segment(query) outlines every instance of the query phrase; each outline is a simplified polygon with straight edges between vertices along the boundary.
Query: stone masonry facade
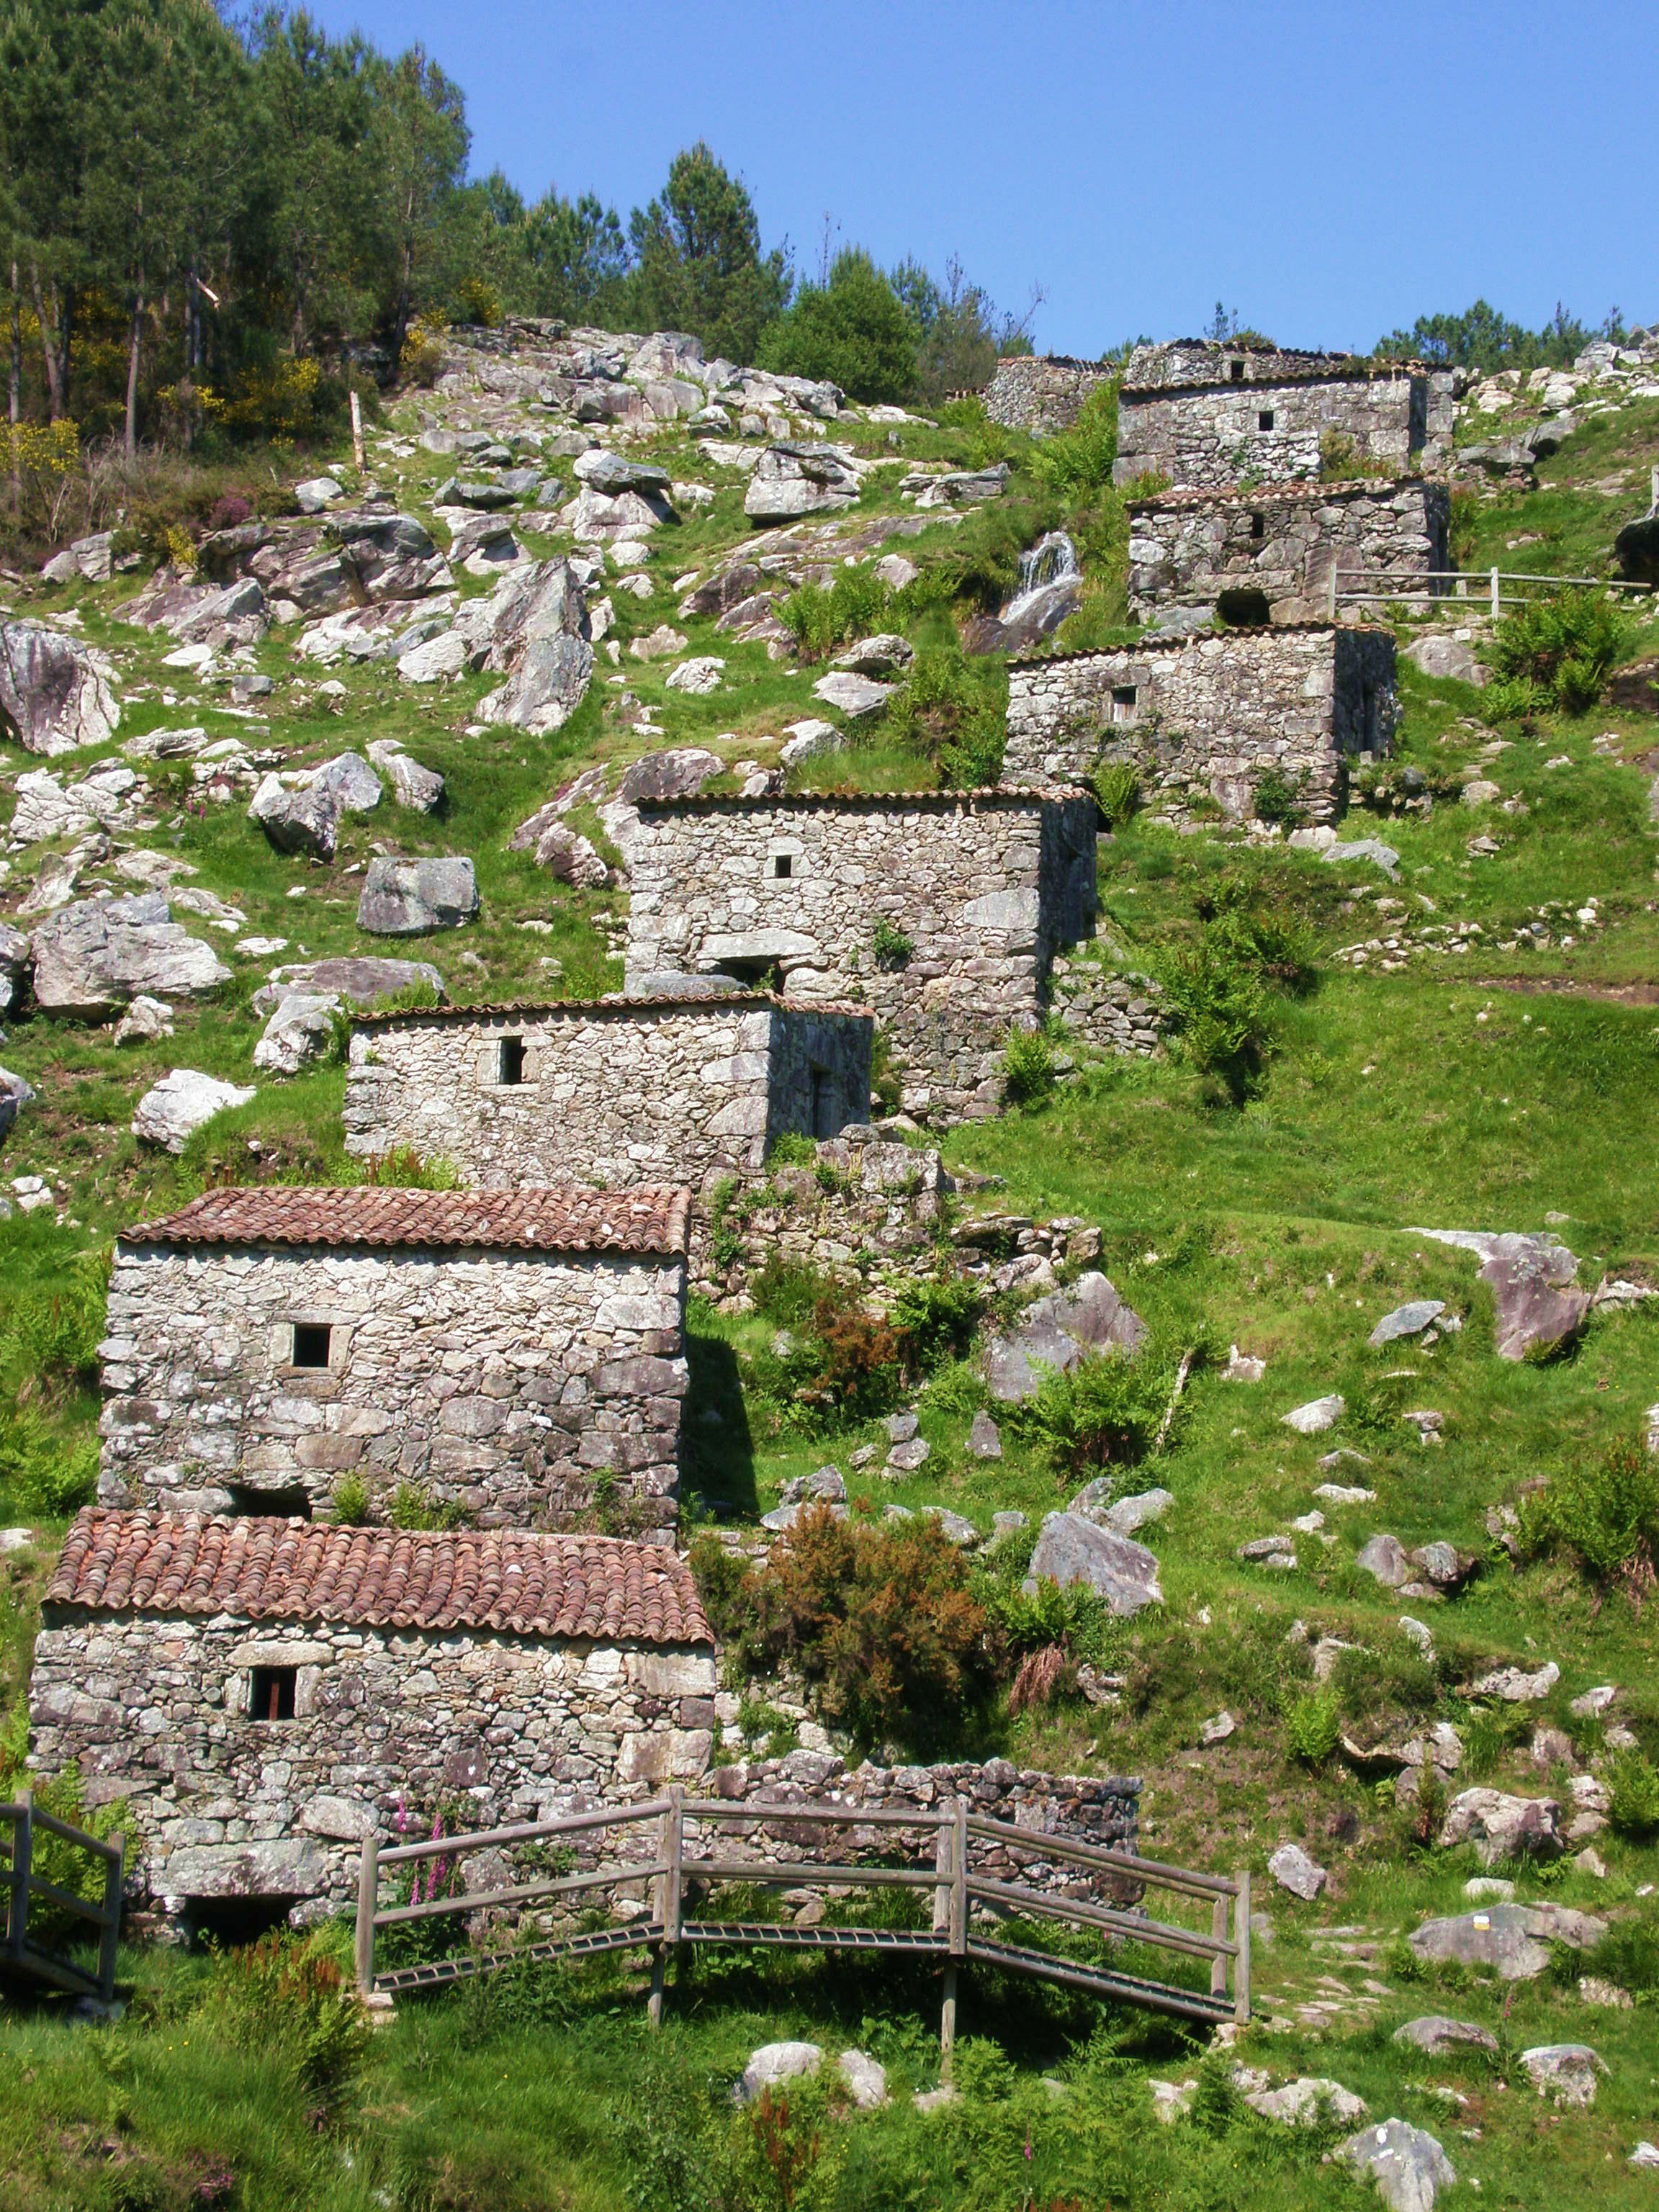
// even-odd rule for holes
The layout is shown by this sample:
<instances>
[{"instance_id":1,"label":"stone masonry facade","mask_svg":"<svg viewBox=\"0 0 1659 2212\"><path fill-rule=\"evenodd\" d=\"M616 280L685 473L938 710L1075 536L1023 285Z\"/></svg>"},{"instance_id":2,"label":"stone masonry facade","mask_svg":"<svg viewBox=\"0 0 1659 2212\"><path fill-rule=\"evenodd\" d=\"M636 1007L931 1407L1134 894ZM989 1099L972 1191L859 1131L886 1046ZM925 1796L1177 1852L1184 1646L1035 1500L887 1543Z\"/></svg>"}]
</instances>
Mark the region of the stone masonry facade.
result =
<instances>
[{"instance_id":1,"label":"stone masonry facade","mask_svg":"<svg viewBox=\"0 0 1659 2212\"><path fill-rule=\"evenodd\" d=\"M1129 607L1137 622L1168 623L1177 609L1191 628L1216 617L1243 623L1320 621L1333 611L1331 591L1423 589L1424 573L1449 568L1449 490L1443 482L1418 477L1391 483L1371 481L1267 489L1239 493L1173 492L1130 503Z\"/></svg>"},{"instance_id":2,"label":"stone masonry facade","mask_svg":"<svg viewBox=\"0 0 1659 2212\"><path fill-rule=\"evenodd\" d=\"M1047 790L641 802L633 854L627 973L779 973L785 998L808 1004L853 1000L871 1009L900 1071L905 1109L944 1121L989 1115L1000 1103L1000 1055L1011 1030L1032 1028L1046 1012L1048 973L1054 951L1088 933L1095 907L1095 801L1082 791Z\"/></svg>"},{"instance_id":3,"label":"stone masonry facade","mask_svg":"<svg viewBox=\"0 0 1659 2212\"><path fill-rule=\"evenodd\" d=\"M1248 817L1261 776L1273 770L1298 788L1299 802L1315 823L1333 823L1340 811L1346 757L1388 750L1396 716L1394 639L1385 629L1322 626L1235 631L1164 641L1153 636L1127 647L1011 663L1005 775L1011 782L1085 780L1104 763L1133 763L1149 796L1164 804L1212 799L1232 817Z\"/></svg>"},{"instance_id":4,"label":"stone masonry facade","mask_svg":"<svg viewBox=\"0 0 1659 2212\"><path fill-rule=\"evenodd\" d=\"M1060 356L1011 356L1000 361L983 398L988 416L1001 426L1042 436L1071 428L1091 392L1110 381L1114 371L1103 363Z\"/></svg>"},{"instance_id":5,"label":"stone masonry facade","mask_svg":"<svg viewBox=\"0 0 1659 2212\"><path fill-rule=\"evenodd\" d=\"M1360 460L1399 478L1416 465L1432 472L1449 459L1455 416L1451 376L1414 363L1369 363L1352 356L1304 355L1182 342L1135 349L1120 386L1118 447L1113 481L1122 487L1149 475L1162 477L1172 489L1217 490L1317 479L1322 469L1322 442L1329 434L1348 441Z\"/></svg>"},{"instance_id":6,"label":"stone masonry facade","mask_svg":"<svg viewBox=\"0 0 1659 2212\"><path fill-rule=\"evenodd\" d=\"M179 1248L121 1241L109 1291L100 1498L107 1504L144 1504L179 1510L325 1512L343 1476L360 1477L379 1518L400 1484L421 1486L487 1526L570 1527L604 1505L622 1526L671 1540L677 1516L681 1409L688 1377L683 1343L685 1255L595 1255L525 1252ZM327 1330L323 1366L296 1364L296 1326Z\"/></svg>"},{"instance_id":7,"label":"stone masonry facade","mask_svg":"<svg viewBox=\"0 0 1659 2212\"><path fill-rule=\"evenodd\" d=\"M761 1170L769 1141L786 1133L825 1138L868 1117L872 1018L862 1011L790 1005L767 996L658 1003L624 1001L483 1009L442 1009L358 1020L354 1028L344 1110L347 1150L369 1155L404 1147L449 1160L467 1183L502 1187L573 1181L618 1188L640 1183L686 1182L705 1196L719 1177Z\"/></svg>"},{"instance_id":8,"label":"stone masonry facade","mask_svg":"<svg viewBox=\"0 0 1659 2212\"><path fill-rule=\"evenodd\" d=\"M78 1765L88 1805L126 1799L141 1841L131 1873L134 1893L179 1900L282 1897L325 1913L355 1898L360 1843L372 1833L384 1844L420 1838L398 1832L399 1806L428 1820L440 1802L466 1798L469 1822L480 1827L651 1796L663 1779L698 1777L710 1759L717 1668L712 1644L646 1647L636 1643L505 1633L462 1626L437 1631L304 1620L276 1623L229 1612L198 1619L139 1610L100 1615L48 1605L37 1638L31 1692L34 1769L51 1774ZM256 1680L294 1669L293 1717L264 1722L250 1711Z\"/></svg>"}]
</instances>

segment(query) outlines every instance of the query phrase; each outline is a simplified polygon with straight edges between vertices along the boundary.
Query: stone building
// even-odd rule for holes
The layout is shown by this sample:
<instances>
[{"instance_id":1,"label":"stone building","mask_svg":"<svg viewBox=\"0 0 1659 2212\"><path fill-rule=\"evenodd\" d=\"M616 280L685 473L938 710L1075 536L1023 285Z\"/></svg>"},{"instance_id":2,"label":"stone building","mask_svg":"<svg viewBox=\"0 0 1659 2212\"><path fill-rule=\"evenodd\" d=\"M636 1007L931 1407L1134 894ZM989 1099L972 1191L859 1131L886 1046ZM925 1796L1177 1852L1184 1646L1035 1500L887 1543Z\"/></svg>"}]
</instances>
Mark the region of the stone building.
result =
<instances>
[{"instance_id":1,"label":"stone building","mask_svg":"<svg viewBox=\"0 0 1659 2212\"><path fill-rule=\"evenodd\" d=\"M1451 374L1413 363L1377 362L1358 357L1180 341L1134 349L1120 385L1115 483L1122 487L1152 474L1178 489L1220 489L1315 480L1333 457L1323 449L1327 439L1340 441L1350 458L1401 477L1415 465L1432 471L1450 454L1454 416Z\"/></svg>"},{"instance_id":2,"label":"stone building","mask_svg":"<svg viewBox=\"0 0 1659 2212\"><path fill-rule=\"evenodd\" d=\"M563 1527L603 1506L623 1525L670 1541L677 1516L689 1194L684 1189L453 1191L264 1188L210 1190L175 1216L126 1231L118 1240L108 1298L100 1498L105 1504L251 1514L325 1513L343 1477L361 1478L377 1519L399 1485L419 1486L488 1525Z\"/></svg>"},{"instance_id":3,"label":"stone building","mask_svg":"<svg viewBox=\"0 0 1659 2212\"><path fill-rule=\"evenodd\" d=\"M1344 757L1388 750L1396 715L1395 639L1382 629L1326 625L1235 630L1184 638L1149 637L1125 647L1012 662L1004 775L1011 783L1086 779L1103 763L1133 763L1150 796L1177 805L1190 799L1212 799L1235 817L1251 813L1257 784L1272 769L1298 791L1298 801L1315 823L1333 822L1339 811Z\"/></svg>"},{"instance_id":4,"label":"stone building","mask_svg":"<svg viewBox=\"0 0 1659 2212\"><path fill-rule=\"evenodd\" d=\"M785 1133L825 1138L868 1117L872 1019L866 1011L796 1005L748 992L731 998L611 1000L488 1008L446 1006L356 1021L343 1113L348 1151L369 1155L406 1147L451 1161L465 1181L487 1187L574 1182L619 1187L672 1181L705 1192L720 1176L761 1170L769 1141Z\"/></svg>"},{"instance_id":5,"label":"stone building","mask_svg":"<svg viewBox=\"0 0 1659 2212\"><path fill-rule=\"evenodd\" d=\"M1086 933L1095 905L1095 800L1080 792L998 790L968 793L806 794L773 799L719 796L641 803L633 852L627 966L629 982L672 971L778 978L789 1001L822 1004L851 999L869 1007L889 1043L908 1109L948 1119L994 1113L999 1102L999 1057L1010 1030L1032 1027L1045 1011L1048 970L1054 951Z\"/></svg>"},{"instance_id":6,"label":"stone building","mask_svg":"<svg viewBox=\"0 0 1659 2212\"><path fill-rule=\"evenodd\" d=\"M129 1881L179 1915L253 1897L316 1917L354 1897L361 1840L399 1841L398 1817L428 1822L440 1802L465 1794L477 1825L552 1817L595 1800L647 1798L662 1779L700 1776L710 1760L716 1676L714 1643L688 1567L671 1551L604 1537L465 1529L439 1533L86 1509L71 1528L44 1603L30 1687L33 1768L46 1774L78 1768L88 1805L125 1800L138 1837Z\"/></svg>"},{"instance_id":7,"label":"stone building","mask_svg":"<svg viewBox=\"0 0 1659 2212\"><path fill-rule=\"evenodd\" d=\"M1217 618L1241 625L1316 621L1335 614L1332 592L1423 590L1425 572L1449 568L1449 488L1439 480L1408 477L1399 481L1272 486L1242 492L1173 491L1129 502L1129 607L1135 619L1170 629L1197 629Z\"/></svg>"},{"instance_id":8,"label":"stone building","mask_svg":"<svg viewBox=\"0 0 1659 2212\"><path fill-rule=\"evenodd\" d=\"M1085 401L1096 389L1110 382L1114 370L1107 364L1061 356L1009 356L1000 360L983 400L988 416L998 424L1040 436L1066 429L1075 422Z\"/></svg>"}]
</instances>

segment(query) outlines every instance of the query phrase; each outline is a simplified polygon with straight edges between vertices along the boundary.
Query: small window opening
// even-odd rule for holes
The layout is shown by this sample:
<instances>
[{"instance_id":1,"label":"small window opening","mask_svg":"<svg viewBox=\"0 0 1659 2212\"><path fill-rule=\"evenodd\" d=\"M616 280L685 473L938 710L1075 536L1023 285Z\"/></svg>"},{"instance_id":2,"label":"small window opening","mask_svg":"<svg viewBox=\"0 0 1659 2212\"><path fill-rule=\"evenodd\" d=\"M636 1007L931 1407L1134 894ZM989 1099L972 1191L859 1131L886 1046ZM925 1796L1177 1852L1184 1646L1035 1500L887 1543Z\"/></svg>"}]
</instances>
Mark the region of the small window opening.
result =
<instances>
[{"instance_id":1,"label":"small window opening","mask_svg":"<svg viewBox=\"0 0 1659 2212\"><path fill-rule=\"evenodd\" d=\"M295 1717L297 1668L293 1665L253 1668L250 1696L250 1717L258 1723L271 1723L290 1720Z\"/></svg>"},{"instance_id":2,"label":"small window opening","mask_svg":"<svg viewBox=\"0 0 1659 2212\"><path fill-rule=\"evenodd\" d=\"M1243 359L1234 359L1230 363L1231 381L1237 382L1244 381L1245 371L1245 363Z\"/></svg>"},{"instance_id":3,"label":"small window opening","mask_svg":"<svg viewBox=\"0 0 1659 2212\"><path fill-rule=\"evenodd\" d=\"M811 1072L811 1101L812 1133L815 1139L824 1139L837 1134L836 1087L833 1075L827 1070L815 1067Z\"/></svg>"},{"instance_id":4,"label":"small window opening","mask_svg":"<svg viewBox=\"0 0 1659 2212\"><path fill-rule=\"evenodd\" d=\"M1273 410L1261 410L1258 416L1258 427L1261 431L1270 431L1273 429L1275 419Z\"/></svg>"},{"instance_id":5,"label":"small window opening","mask_svg":"<svg viewBox=\"0 0 1659 2212\"><path fill-rule=\"evenodd\" d=\"M1265 514L1259 511L1251 513L1251 536L1253 539L1260 540L1265 538Z\"/></svg>"},{"instance_id":6,"label":"small window opening","mask_svg":"<svg viewBox=\"0 0 1659 2212\"><path fill-rule=\"evenodd\" d=\"M1137 687L1133 685L1115 686L1112 692L1113 704L1117 707L1132 708L1137 703Z\"/></svg>"},{"instance_id":7,"label":"small window opening","mask_svg":"<svg viewBox=\"0 0 1659 2212\"><path fill-rule=\"evenodd\" d=\"M505 1036L500 1040L498 1050L498 1082L504 1086L521 1085L525 1080L526 1050L524 1039L520 1036Z\"/></svg>"},{"instance_id":8,"label":"small window opening","mask_svg":"<svg viewBox=\"0 0 1659 2212\"><path fill-rule=\"evenodd\" d=\"M331 1329L328 1324L295 1322L293 1334L293 1364L296 1368L326 1369L329 1364Z\"/></svg>"},{"instance_id":9,"label":"small window opening","mask_svg":"<svg viewBox=\"0 0 1659 2212\"><path fill-rule=\"evenodd\" d=\"M1218 595L1217 611L1224 624L1232 627L1267 627L1272 622L1271 605L1265 592L1257 588L1237 586L1222 592Z\"/></svg>"},{"instance_id":10,"label":"small window opening","mask_svg":"<svg viewBox=\"0 0 1659 2212\"><path fill-rule=\"evenodd\" d=\"M780 880L791 879L793 872L793 854L781 853L774 856L774 865L773 871L775 878Z\"/></svg>"}]
</instances>

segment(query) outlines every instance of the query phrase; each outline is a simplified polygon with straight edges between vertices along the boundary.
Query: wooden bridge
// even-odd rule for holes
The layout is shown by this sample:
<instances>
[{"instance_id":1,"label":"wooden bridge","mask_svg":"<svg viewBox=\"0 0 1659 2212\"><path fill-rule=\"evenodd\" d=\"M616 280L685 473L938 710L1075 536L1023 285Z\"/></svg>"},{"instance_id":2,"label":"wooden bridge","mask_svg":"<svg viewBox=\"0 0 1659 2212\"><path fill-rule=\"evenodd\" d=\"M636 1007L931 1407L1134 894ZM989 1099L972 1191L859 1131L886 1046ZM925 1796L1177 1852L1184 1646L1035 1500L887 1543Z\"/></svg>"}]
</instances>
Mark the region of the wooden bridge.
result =
<instances>
[{"instance_id":1,"label":"wooden bridge","mask_svg":"<svg viewBox=\"0 0 1659 2212\"><path fill-rule=\"evenodd\" d=\"M125 1855L125 1838L106 1842L35 1807L27 1790L14 1802L0 1803L0 1869L4 1869L7 1904L5 1941L0 1957L12 1970L76 1994L109 2002L113 1997L116 1950L120 1916ZM47 1833L88 1854L101 1868L103 1896L97 1905L44 1878L35 1869L37 1834ZM91 1972L67 1956L62 1947L38 1942L29 1932L30 1907L38 1900L94 1926L99 1933L96 1970Z\"/></svg>"},{"instance_id":2,"label":"wooden bridge","mask_svg":"<svg viewBox=\"0 0 1659 2212\"><path fill-rule=\"evenodd\" d=\"M1250 1875L1214 1876L977 1816L961 1798L934 1813L770 1802L689 1799L677 1788L648 1803L382 1849L368 1840L361 1860L355 1959L364 1996L412 1993L530 1960L568 1960L642 1949L651 1955L650 2019L661 2021L667 1961L688 1946L734 1946L930 1957L942 1966L941 2048L947 2062L954 2041L959 1972L975 1965L1021 1974L1207 2025L1249 2019ZM568 1904L580 1910L649 1886L645 1917L377 1970L377 1933L447 1917ZM931 1924L908 1928L699 1916L732 1885L833 1892L907 1890L931 1893ZM593 1869L421 1902L381 1905L380 1887L386 1874L410 1869L412 1898L424 1863L529 1845L544 1852L578 1845L614 1854ZM765 1828L824 1838L836 1828L887 1832L886 1858L908 1850L908 1864L805 1852L789 1861L741 1850L732 1832ZM1126 1945L1208 1962L1208 1990L1152 1978L1120 1956ZM1133 1908L1147 1888L1208 1906L1208 1926L1188 1927ZM988 1856L1006 1872L1009 1858L1076 1870L1066 1893L988 1869ZM1032 1923L1047 1922L1098 1938L1090 1955L1044 1948ZM629 1840L644 1844L647 1856L613 1856Z\"/></svg>"}]
</instances>

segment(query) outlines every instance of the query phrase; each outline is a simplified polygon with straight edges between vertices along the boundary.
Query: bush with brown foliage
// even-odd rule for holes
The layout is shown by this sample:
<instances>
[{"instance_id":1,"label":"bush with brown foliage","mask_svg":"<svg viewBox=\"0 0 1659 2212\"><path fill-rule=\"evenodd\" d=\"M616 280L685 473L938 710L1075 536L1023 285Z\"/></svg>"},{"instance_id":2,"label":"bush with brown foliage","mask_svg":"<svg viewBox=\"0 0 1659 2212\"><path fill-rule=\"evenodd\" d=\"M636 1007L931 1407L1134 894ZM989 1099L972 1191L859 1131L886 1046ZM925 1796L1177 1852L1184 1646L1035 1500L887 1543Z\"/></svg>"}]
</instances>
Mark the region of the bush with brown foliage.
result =
<instances>
[{"instance_id":1,"label":"bush with brown foliage","mask_svg":"<svg viewBox=\"0 0 1659 2212\"><path fill-rule=\"evenodd\" d=\"M891 1736L919 1745L947 1740L991 1682L994 1672L988 1613L970 1592L969 1563L930 1519L872 1527L836 1519L826 1507L805 1514L765 1561L749 1570L737 1590L710 1591L729 1623L740 1664L762 1673L787 1665L814 1686L825 1714L868 1744ZM702 1581L711 1564L701 1551L692 1561Z\"/></svg>"}]
</instances>

